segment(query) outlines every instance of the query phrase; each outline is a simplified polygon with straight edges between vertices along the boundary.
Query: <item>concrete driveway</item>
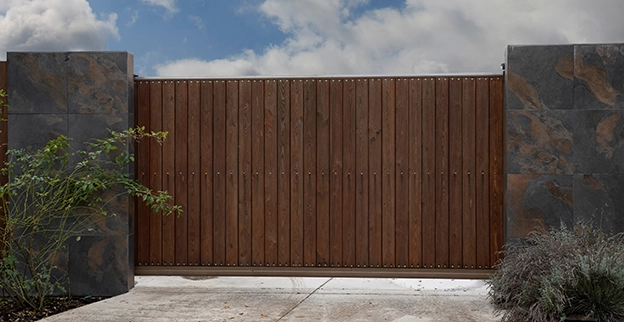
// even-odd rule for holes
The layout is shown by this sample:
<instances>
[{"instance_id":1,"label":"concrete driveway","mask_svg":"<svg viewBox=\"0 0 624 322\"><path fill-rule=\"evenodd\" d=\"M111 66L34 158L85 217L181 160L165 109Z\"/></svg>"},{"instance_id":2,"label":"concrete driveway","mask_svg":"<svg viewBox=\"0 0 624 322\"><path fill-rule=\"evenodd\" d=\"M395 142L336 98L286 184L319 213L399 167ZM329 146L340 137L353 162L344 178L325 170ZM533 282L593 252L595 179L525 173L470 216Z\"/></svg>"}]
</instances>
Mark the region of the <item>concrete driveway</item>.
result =
<instances>
[{"instance_id":1,"label":"concrete driveway","mask_svg":"<svg viewBox=\"0 0 624 322\"><path fill-rule=\"evenodd\" d=\"M481 280L397 279L323 278L253 277L169 277L141 276L136 278L136 286L128 293L72 310L43 320L48 321L251 321L391 321L399 322L424 321L498 321L486 299L487 289Z\"/></svg>"}]
</instances>

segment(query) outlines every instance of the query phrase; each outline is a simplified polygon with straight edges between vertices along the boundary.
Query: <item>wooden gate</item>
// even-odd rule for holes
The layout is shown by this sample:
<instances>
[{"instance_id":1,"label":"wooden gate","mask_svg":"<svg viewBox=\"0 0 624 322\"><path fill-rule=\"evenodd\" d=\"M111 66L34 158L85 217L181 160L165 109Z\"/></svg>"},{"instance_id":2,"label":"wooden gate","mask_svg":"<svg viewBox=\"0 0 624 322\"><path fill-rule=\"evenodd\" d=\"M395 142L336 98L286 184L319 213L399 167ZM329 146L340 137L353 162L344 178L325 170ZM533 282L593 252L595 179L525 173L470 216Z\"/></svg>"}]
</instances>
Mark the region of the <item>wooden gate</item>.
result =
<instances>
[{"instance_id":1,"label":"wooden gate","mask_svg":"<svg viewBox=\"0 0 624 322\"><path fill-rule=\"evenodd\" d=\"M152 131L166 131L170 134L163 145L145 141L137 145L137 179L156 190L168 190L183 209L183 215L164 217L138 205L136 228L136 274L272 274L338 276L423 276L484 277L490 270L503 243L503 81L501 75L489 76L199 79L170 79L136 78L135 83L136 124Z\"/></svg>"}]
</instances>

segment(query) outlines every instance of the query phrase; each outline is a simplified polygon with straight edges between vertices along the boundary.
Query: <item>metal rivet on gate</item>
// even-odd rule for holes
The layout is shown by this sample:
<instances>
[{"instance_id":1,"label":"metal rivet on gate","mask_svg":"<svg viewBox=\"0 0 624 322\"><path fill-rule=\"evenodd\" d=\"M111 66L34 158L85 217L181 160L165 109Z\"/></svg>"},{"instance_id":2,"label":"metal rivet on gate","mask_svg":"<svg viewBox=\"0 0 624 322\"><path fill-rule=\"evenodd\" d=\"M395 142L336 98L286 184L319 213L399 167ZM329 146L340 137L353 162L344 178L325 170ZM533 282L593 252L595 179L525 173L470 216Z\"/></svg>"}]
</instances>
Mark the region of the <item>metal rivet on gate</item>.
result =
<instances>
[{"instance_id":1,"label":"metal rivet on gate","mask_svg":"<svg viewBox=\"0 0 624 322\"><path fill-rule=\"evenodd\" d=\"M471 174L469 170L468 173L469 176Z\"/></svg>"},{"instance_id":2,"label":"metal rivet on gate","mask_svg":"<svg viewBox=\"0 0 624 322\"><path fill-rule=\"evenodd\" d=\"M323 175L321 176L324 176L324 172L320 173Z\"/></svg>"},{"instance_id":3,"label":"metal rivet on gate","mask_svg":"<svg viewBox=\"0 0 624 322\"><path fill-rule=\"evenodd\" d=\"M311 175L311 172L308 172L308 175Z\"/></svg>"},{"instance_id":4,"label":"metal rivet on gate","mask_svg":"<svg viewBox=\"0 0 624 322\"><path fill-rule=\"evenodd\" d=\"M445 174L443 173L445 172L441 172L441 175Z\"/></svg>"},{"instance_id":5,"label":"metal rivet on gate","mask_svg":"<svg viewBox=\"0 0 624 322\"><path fill-rule=\"evenodd\" d=\"M269 172L269 175L272 175L272 172Z\"/></svg>"},{"instance_id":6,"label":"metal rivet on gate","mask_svg":"<svg viewBox=\"0 0 624 322\"><path fill-rule=\"evenodd\" d=\"M257 177L259 174L258 172L255 173Z\"/></svg>"},{"instance_id":7,"label":"metal rivet on gate","mask_svg":"<svg viewBox=\"0 0 624 322\"><path fill-rule=\"evenodd\" d=\"M195 174L193 171L192 173L193 177Z\"/></svg>"},{"instance_id":8,"label":"metal rivet on gate","mask_svg":"<svg viewBox=\"0 0 624 322\"><path fill-rule=\"evenodd\" d=\"M220 172L217 172L217 175L220 175Z\"/></svg>"},{"instance_id":9,"label":"metal rivet on gate","mask_svg":"<svg viewBox=\"0 0 624 322\"><path fill-rule=\"evenodd\" d=\"M166 176L169 176L169 172L165 173L168 175Z\"/></svg>"},{"instance_id":10,"label":"metal rivet on gate","mask_svg":"<svg viewBox=\"0 0 624 322\"><path fill-rule=\"evenodd\" d=\"M482 174L483 177L484 173L483 170L481 174Z\"/></svg>"},{"instance_id":11,"label":"metal rivet on gate","mask_svg":"<svg viewBox=\"0 0 624 322\"><path fill-rule=\"evenodd\" d=\"M181 175L182 175L182 172L178 173Z\"/></svg>"}]
</instances>

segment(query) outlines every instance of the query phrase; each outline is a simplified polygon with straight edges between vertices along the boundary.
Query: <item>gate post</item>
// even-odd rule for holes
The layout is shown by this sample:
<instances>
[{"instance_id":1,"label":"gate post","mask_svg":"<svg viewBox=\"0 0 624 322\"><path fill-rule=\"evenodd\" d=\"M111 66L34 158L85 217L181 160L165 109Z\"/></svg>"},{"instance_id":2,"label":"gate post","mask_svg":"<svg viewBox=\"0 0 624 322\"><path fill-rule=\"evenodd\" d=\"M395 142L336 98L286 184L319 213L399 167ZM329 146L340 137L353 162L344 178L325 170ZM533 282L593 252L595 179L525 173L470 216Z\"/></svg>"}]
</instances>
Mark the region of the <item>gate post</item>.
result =
<instances>
[{"instance_id":1,"label":"gate post","mask_svg":"<svg viewBox=\"0 0 624 322\"><path fill-rule=\"evenodd\" d=\"M7 56L8 74L8 90L10 105L8 121L10 149L36 149L42 147L47 141L61 134L72 138L71 145L79 148L90 139L108 137L108 130L122 131L134 126L134 105L133 54L126 52L57 52L37 53L9 52ZM133 197L123 196L115 199L110 209L117 215L106 217L103 221L95 223L95 231L83 233L79 242L71 238L64 252L58 259L60 269L68 271L71 281L71 295L112 296L127 292L134 284L134 231L133 224L134 208ZM133 164L123 171L134 173Z\"/></svg>"},{"instance_id":2,"label":"gate post","mask_svg":"<svg viewBox=\"0 0 624 322\"><path fill-rule=\"evenodd\" d=\"M561 221L569 225L582 220L592 220L606 232L611 234L624 231L624 137L624 44L508 46L506 56L506 144L507 150L506 171L506 207L507 241L524 237L536 227L558 227Z\"/></svg>"}]
</instances>

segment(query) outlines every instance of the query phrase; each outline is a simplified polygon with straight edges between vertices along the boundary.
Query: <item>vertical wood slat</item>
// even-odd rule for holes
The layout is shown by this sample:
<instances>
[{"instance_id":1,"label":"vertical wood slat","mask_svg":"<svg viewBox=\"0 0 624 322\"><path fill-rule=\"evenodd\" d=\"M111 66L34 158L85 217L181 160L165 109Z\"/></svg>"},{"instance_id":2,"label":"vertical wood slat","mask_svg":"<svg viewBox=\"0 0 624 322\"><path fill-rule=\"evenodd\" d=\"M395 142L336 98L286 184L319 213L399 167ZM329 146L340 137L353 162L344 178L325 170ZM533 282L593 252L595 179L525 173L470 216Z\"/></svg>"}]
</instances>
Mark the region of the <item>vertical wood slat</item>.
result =
<instances>
[{"instance_id":1,"label":"vertical wood slat","mask_svg":"<svg viewBox=\"0 0 624 322\"><path fill-rule=\"evenodd\" d=\"M304 266L316 266L316 252L317 246L316 235L317 207L316 203L317 197L317 182L316 178L317 166L317 110L317 89L315 80L305 80L304 85L304 111L303 120L304 145L303 158L304 166L302 175L304 183L304 190L303 237L303 260Z\"/></svg>"},{"instance_id":2,"label":"vertical wood slat","mask_svg":"<svg viewBox=\"0 0 624 322\"><path fill-rule=\"evenodd\" d=\"M380 79L370 79L369 84L369 161L369 246L369 256L368 267L380 267L382 264L382 184L381 178L382 166L382 134L382 88Z\"/></svg>"},{"instance_id":3,"label":"vertical wood slat","mask_svg":"<svg viewBox=\"0 0 624 322\"><path fill-rule=\"evenodd\" d=\"M188 158L187 162L188 166L187 173L188 183L187 194L188 200L187 225L188 233L188 255L187 264L192 265L199 265L201 261L201 239L200 230L201 226L200 201L200 182L201 178L200 167L200 156L201 152L200 139L201 94L199 81L189 81L188 86L188 119L187 123L188 129Z\"/></svg>"},{"instance_id":4,"label":"vertical wood slat","mask_svg":"<svg viewBox=\"0 0 624 322\"><path fill-rule=\"evenodd\" d=\"M369 159L368 152L369 124L368 85L369 81L366 79L358 79L356 87L356 169L356 219L356 267L366 267L369 262L368 254L369 246L369 175Z\"/></svg>"},{"instance_id":5,"label":"vertical wood slat","mask_svg":"<svg viewBox=\"0 0 624 322\"><path fill-rule=\"evenodd\" d=\"M201 229L200 233L201 243L201 261L202 265L211 265L214 263L213 254L214 250L213 229L213 223L214 205L213 196L214 189L213 146L213 139L214 131L213 122L214 118L213 113L214 109L213 104L213 82L204 80L201 84L201 89L200 140L200 168L201 181L200 188L200 201Z\"/></svg>"},{"instance_id":6,"label":"vertical wood slat","mask_svg":"<svg viewBox=\"0 0 624 322\"><path fill-rule=\"evenodd\" d=\"M423 267L430 268L434 267L436 250L436 219L435 215L436 207L436 175L435 171L436 141L436 124L435 79L431 78L425 78L422 82L422 189L422 261Z\"/></svg>"},{"instance_id":7,"label":"vertical wood slat","mask_svg":"<svg viewBox=\"0 0 624 322\"><path fill-rule=\"evenodd\" d=\"M157 144L137 148L137 166L146 172L146 180L138 178L153 188L169 190L185 211L180 217L147 217L143 209L138 215L147 225L137 224L137 263L151 265L189 265L399 267L492 267L503 241L502 198L502 78L434 78L231 80L147 82L144 90L137 85L137 118L152 130L169 130L169 137L160 149ZM141 103L147 112L146 116L140 116ZM184 245L177 239L183 235Z\"/></svg>"},{"instance_id":8,"label":"vertical wood slat","mask_svg":"<svg viewBox=\"0 0 624 322\"><path fill-rule=\"evenodd\" d=\"M268 79L265 83L265 122L265 179L264 193L265 201L265 266L277 266L278 258L278 181L277 183L278 162L277 153L278 141L277 81Z\"/></svg>"},{"instance_id":9,"label":"vertical wood slat","mask_svg":"<svg viewBox=\"0 0 624 322\"><path fill-rule=\"evenodd\" d=\"M290 186L291 190L290 201L290 265L296 267L303 266L303 226L304 222L303 218L304 212L304 190L303 179L305 176L303 171L304 167L303 153L304 147L304 109L303 84L302 80L293 80L291 84L290 104L291 114L290 112L291 133L290 142L291 146L290 150L291 154L290 175L291 175Z\"/></svg>"},{"instance_id":10,"label":"vertical wood slat","mask_svg":"<svg viewBox=\"0 0 624 322\"><path fill-rule=\"evenodd\" d=\"M409 96L407 79L396 79L396 110L395 114L396 134L396 145L395 149L396 157L396 169L395 174L396 192L395 196L396 202L395 229L396 251L396 267L408 267L409 257L409 201L410 197L408 179L409 181L409 147L408 143L412 139L409 135L408 130L409 119L408 112L408 102Z\"/></svg>"},{"instance_id":11,"label":"vertical wood slat","mask_svg":"<svg viewBox=\"0 0 624 322\"><path fill-rule=\"evenodd\" d=\"M149 221L150 225L149 246L150 252L149 259L150 265L162 265L162 212L153 213L147 209L150 219ZM156 82L152 81L149 85L149 131L160 132L162 129L162 84L160 81ZM162 144L156 144L152 141L149 147L149 181L150 187L155 191L162 191L162 151L163 149ZM138 162L142 162L140 154L137 158ZM137 238L143 238L140 233L137 233ZM138 117L143 120L143 116L139 113ZM137 169L141 166L137 164ZM143 98L139 96L139 100Z\"/></svg>"},{"instance_id":12,"label":"vertical wood slat","mask_svg":"<svg viewBox=\"0 0 624 322\"><path fill-rule=\"evenodd\" d=\"M6 107L0 105L0 161L3 166L8 161L8 157L6 153L8 149L8 111ZM8 93L8 81L7 62L3 61L0 61L0 90L2 90L6 93ZM6 224L2 218L4 214L5 204L0 207L0 230L4 230ZM8 175L0 175L0 185L5 185L8 181ZM8 104L8 97L0 97L4 104ZM135 252L135 258L131 259L138 263L138 252ZM0 252L3 248L4 243L0 243ZM139 244L138 238L135 244ZM137 94L135 90L135 96ZM4 200L0 201L4 203Z\"/></svg>"},{"instance_id":13,"label":"vertical wood slat","mask_svg":"<svg viewBox=\"0 0 624 322\"><path fill-rule=\"evenodd\" d=\"M342 193L343 191L342 204L343 221L342 264L343 267L352 267L356 266L356 252L355 248L356 236L356 222L355 205L356 201L355 170L355 165L356 159L355 155L356 149L355 137L356 121L355 113L356 109L356 86L353 79L346 79L343 83L343 107L342 111L343 152L343 171L342 176L343 184Z\"/></svg>"},{"instance_id":14,"label":"vertical wood slat","mask_svg":"<svg viewBox=\"0 0 624 322\"><path fill-rule=\"evenodd\" d=\"M265 196L264 181L265 175L264 152L264 135L265 131L264 126L264 83L260 80L254 80L252 84L252 98L251 102L252 126L251 130L252 134L252 167L251 171L252 181L252 243L252 266L263 266L265 262Z\"/></svg>"},{"instance_id":15,"label":"vertical wood slat","mask_svg":"<svg viewBox=\"0 0 624 322\"><path fill-rule=\"evenodd\" d=\"M239 194L238 187L239 183L238 176L238 167L239 153L238 149L239 141L239 81L235 80L228 80L226 84L226 100L225 104L226 116L226 136L225 140L226 144L225 150L226 164L225 176L226 186L225 192L226 200L225 204L226 244L226 265L237 266L238 262L238 239L239 235L238 226L238 202Z\"/></svg>"},{"instance_id":16,"label":"vertical wood slat","mask_svg":"<svg viewBox=\"0 0 624 322\"><path fill-rule=\"evenodd\" d=\"M462 84L460 78L451 77L449 83L449 263L451 268L462 268L462 163Z\"/></svg>"},{"instance_id":17,"label":"vertical wood slat","mask_svg":"<svg viewBox=\"0 0 624 322\"><path fill-rule=\"evenodd\" d=\"M137 260L140 265L148 265L150 262L150 229L152 225L150 215L149 207L144 202L140 201L137 206L138 215L137 220L146 224L137 226L137 235L142 237L137 239ZM149 159L150 144L149 140L142 140L141 142L137 142L136 151L138 161L137 164L137 180L139 184L150 186L149 177L150 166ZM145 126L146 131L150 131L150 94L148 82L139 82L137 89L137 96L140 102L137 107L137 112L141 117L142 122L136 125L141 126Z\"/></svg>"},{"instance_id":18,"label":"vertical wood slat","mask_svg":"<svg viewBox=\"0 0 624 322\"><path fill-rule=\"evenodd\" d=\"M503 246L504 240L504 224L502 215L504 206L504 170L503 166L504 148L504 127L503 92L504 90L502 77L490 78L490 118L489 142L490 152L490 214L490 267L493 267L501 257L499 253Z\"/></svg>"},{"instance_id":19,"label":"vertical wood slat","mask_svg":"<svg viewBox=\"0 0 624 322\"><path fill-rule=\"evenodd\" d=\"M176 140L175 123L175 105L176 95L175 84L171 81L163 81L163 112L162 117L163 125L162 130L168 133L167 139L163 144L163 189L171 194L175 199L175 144ZM174 265L175 261L175 216L162 217L162 257L163 265ZM176 200L171 200L172 205Z\"/></svg>"},{"instance_id":20,"label":"vertical wood slat","mask_svg":"<svg viewBox=\"0 0 624 322\"><path fill-rule=\"evenodd\" d=\"M317 244L317 266L327 267L330 261L330 245L329 241L330 223L329 219L330 209L329 197L330 189L328 180L330 169L329 129L330 109L329 105L330 93L329 82L326 79L317 81L317 171L316 175L317 181L317 222L316 226Z\"/></svg>"},{"instance_id":21,"label":"vertical wood slat","mask_svg":"<svg viewBox=\"0 0 624 322\"><path fill-rule=\"evenodd\" d=\"M252 175L251 174L252 154L251 147L251 124L252 120L251 109L251 101L252 89L250 80L241 80L239 83L239 121L238 128L239 132L238 137L238 184L238 234L239 238L238 243L238 258L240 266L250 266L252 261L252 213L251 203L252 199L251 182Z\"/></svg>"},{"instance_id":22,"label":"vertical wood slat","mask_svg":"<svg viewBox=\"0 0 624 322\"><path fill-rule=\"evenodd\" d=\"M475 154L476 158L476 208L477 212L476 216L477 246L477 261L476 268L488 268L490 264L489 209L489 103L489 78L479 77L476 84L476 98L475 102L476 114L476 132L475 136L476 144L476 150Z\"/></svg>"}]
</instances>

